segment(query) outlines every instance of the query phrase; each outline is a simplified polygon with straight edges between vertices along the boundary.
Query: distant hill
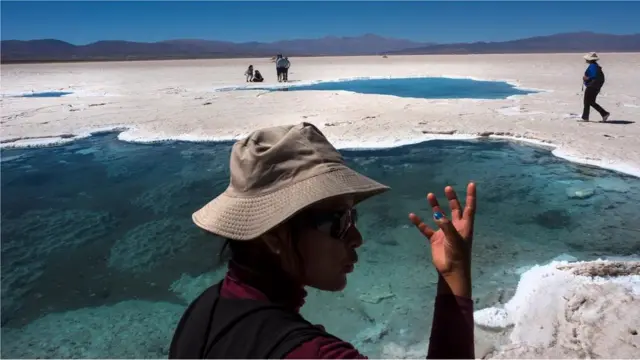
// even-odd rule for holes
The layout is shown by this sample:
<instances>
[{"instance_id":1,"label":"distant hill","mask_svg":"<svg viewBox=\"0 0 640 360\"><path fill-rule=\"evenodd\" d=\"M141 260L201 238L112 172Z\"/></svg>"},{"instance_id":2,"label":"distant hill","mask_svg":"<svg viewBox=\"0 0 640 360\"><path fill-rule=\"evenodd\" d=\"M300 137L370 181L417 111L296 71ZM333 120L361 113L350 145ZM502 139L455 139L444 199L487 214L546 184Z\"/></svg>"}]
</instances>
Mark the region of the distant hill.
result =
<instances>
[{"instance_id":1,"label":"distant hill","mask_svg":"<svg viewBox=\"0 0 640 360\"><path fill-rule=\"evenodd\" d=\"M478 54L501 53L567 53L595 51L600 52L640 52L640 34L622 35L601 34L589 32L577 32L534 37L516 40L500 42L486 42L439 44L408 48L396 51L388 51L386 55L409 55L432 54Z\"/></svg>"},{"instance_id":2,"label":"distant hill","mask_svg":"<svg viewBox=\"0 0 640 360\"><path fill-rule=\"evenodd\" d=\"M173 59L255 57L272 56L280 52L289 56L325 56L372 55L414 47L429 45L402 39L386 38L371 34L357 37L327 37L316 39L308 39L288 40L269 43L253 42L244 43L191 39L182 39L148 43L124 41L101 41L85 45L76 45L53 39L33 40L29 41L3 40L1 44L1 59L3 63L20 62L125 60Z\"/></svg>"},{"instance_id":3,"label":"distant hill","mask_svg":"<svg viewBox=\"0 0 640 360\"><path fill-rule=\"evenodd\" d=\"M626 35L616 35L581 32L542 36L503 42L483 42L448 44L419 43L402 39L387 38L371 34L354 37L327 37L315 39L286 40L268 43L257 42L237 43L222 41L191 39L170 40L150 43L123 41L101 41L85 45L74 45L60 40L50 39L25 41L5 40L1 42L1 63L31 62L139 60L257 57L271 57L278 53L282 53L288 56L337 56L370 55L458 54L521 53L561 53L594 51L599 52L640 52L640 34Z\"/></svg>"}]
</instances>

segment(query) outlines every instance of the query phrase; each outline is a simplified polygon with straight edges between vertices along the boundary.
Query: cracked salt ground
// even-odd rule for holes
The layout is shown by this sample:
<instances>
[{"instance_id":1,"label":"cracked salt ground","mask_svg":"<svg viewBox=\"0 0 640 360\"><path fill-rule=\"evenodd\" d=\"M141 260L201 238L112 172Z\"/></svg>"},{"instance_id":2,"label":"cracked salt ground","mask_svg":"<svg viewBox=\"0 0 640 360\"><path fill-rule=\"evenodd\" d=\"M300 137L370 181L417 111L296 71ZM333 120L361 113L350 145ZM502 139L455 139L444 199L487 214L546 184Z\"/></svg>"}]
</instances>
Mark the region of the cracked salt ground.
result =
<instances>
[{"instance_id":1,"label":"cracked salt ground","mask_svg":"<svg viewBox=\"0 0 640 360\"><path fill-rule=\"evenodd\" d=\"M359 298L361 301L373 304L379 304L382 300L389 299L396 296L391 290L390 285L375 285L372 289L366 292L359 296Z\"/></svg>"},{"instance_id":2,"label":"cracked salt ground","mask_svg":"<svg viewBox=\"0 0 640 360\"><path fill-rule=\"evenodd\" d=\"M153 358L164 357L174 323L191 299L224 274L224 267L217 264L220 243L188 225L191 212L227 187L229 143L195 143L171 142L158 145L137 145L118 141L115 134L104 134L50 149L2 150L2 158L19 157L2 163L2 315L2 357L100 357ZM367 151L343 151L346 161L358 170L393 187L391 192L361 204L359 226L366 242L359 251L360 260L344 292L332 293L310 290L302 314L311 322L321 324L340 338L358 343L362 352L373 357L424 357L436 283L425 241L407 222L406 215L409 211L429 212L423 195L428 191L441 191L447 183L459 188L472 178L479 186L479 206L473 263L475 308L505 307L519 288L528 284L533 265L546 263L563 253L583 261L608 256L629 256L640 253L640 232L632 230L640 221L636 205L640 202L640 180L603 170L573 165L550 155L548 151L505 142L477 141L439 141L398 148ZM478 331L477 353L500 353L502 344L509 345L509 335L502 330L488 334ZM569 199L567 192L572 186L595 191L589 198ZM637 304L636 295L626 295L630 306ZM37 264L34 272L23 264ZM613 309L602 305L602 313ZM127 323L140 320L139 327Z\"/></svg>"},{"instance_id":3,"label":"cracked salt ground","mask_svg":"<svg viewBox=\"0 0 640 360\"><path fill-rule=\"evenodd\" d=\"M498 109L497 111L502 114L508 116L530 115L533 115L544 114L544 112L538 111L529 111L519 106L514 106L512 107L506 107Z\"/></svg>"}]
</instances>

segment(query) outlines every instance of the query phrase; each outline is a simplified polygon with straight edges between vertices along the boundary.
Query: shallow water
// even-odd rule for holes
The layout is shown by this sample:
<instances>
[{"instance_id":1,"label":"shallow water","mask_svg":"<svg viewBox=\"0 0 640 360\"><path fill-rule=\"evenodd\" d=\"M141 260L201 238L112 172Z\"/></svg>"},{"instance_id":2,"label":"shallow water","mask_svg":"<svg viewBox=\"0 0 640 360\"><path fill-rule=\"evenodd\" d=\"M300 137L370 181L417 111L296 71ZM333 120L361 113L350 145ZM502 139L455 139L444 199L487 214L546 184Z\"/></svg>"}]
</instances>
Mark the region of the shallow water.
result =
<instances>
[{"instance_id":1,"label":"shallow water","mask_svg":"<svg viewBox=\"0 0 640 360\"><path fill-rule=\"evenodd\" d=\"M286 87L271 88L266 87L237 88L233 90L299 91L347 91L364 94L389 95L408 98L444 99L458 98L481 99L497 99L506 98L513 95L525 95L533 92L519 89L505 82L487 81L479 81L467 79L439 78L395 78L391 79L359 79L355 80L323 82L306 85L294 85Z\"/></svg>"},{"instance_id":2,"label":"shallow water","mask_svg":"<svg viewBox=\"0 0 640 360\"><path fill-rule=\"evenodd\" d=\"M114 134L105 134L52 148L1 151L2 229L2 357L165 357L172 331L188 301L223 275L225 269L217 263L220 241L201 232L190 221L191 213L225 188L229 177L227 166L230 143L166 143L152 146L119 142ZM462 198L467 180L478 183L478 214L473 263L476 309L507 301L523 271L536 263L544 263L560 255L586 260L598 257L640 255L640 180L603 170L575 165L554 157L547 151L499 141L434 141L405 147L371 151L344 151L347 161L358 170L392 187L392 191L361 204L360 228L366 241L360 252L360 260L346 290L339 294L311 291L303 312L311 322L324 324L329 332L355 343L363 352L375 357L390 341L407 346L427 340L436 280L424 239L408 224L407 212L430 213L424 197L430 190L442 196L444 185L454 185Z\"/></svg>"},{"instance_id":3,"label":"shallow water","mask_svg":"<svg viewBox=\"0 0 640 360\"><path fill-rule=\"evenodd\" d=\"M72 94L72 92L53 91L51 92L34 92L16 96L17 97L29 98L33 98L38 97L38 98L49 97L60 97Z\"/></svg>"}]
</instances>

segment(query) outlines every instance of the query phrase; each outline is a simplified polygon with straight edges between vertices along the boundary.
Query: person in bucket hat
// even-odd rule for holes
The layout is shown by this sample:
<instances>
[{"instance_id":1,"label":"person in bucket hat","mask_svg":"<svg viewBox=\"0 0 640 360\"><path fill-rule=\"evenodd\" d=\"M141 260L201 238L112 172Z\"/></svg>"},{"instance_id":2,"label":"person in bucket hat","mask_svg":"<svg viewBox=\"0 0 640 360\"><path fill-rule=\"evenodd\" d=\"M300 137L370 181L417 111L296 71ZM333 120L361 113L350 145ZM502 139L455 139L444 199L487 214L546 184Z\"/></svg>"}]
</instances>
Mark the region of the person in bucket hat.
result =
<instances>
[{"instance_id":1,"label":"person in bucket hat","mask_svg":"<svg viewBox=\"0 0 640 360\"><path fill-rule=\"evenodd\" d=\"M589 64L583 76L584 97L583 106L583 112L581 118L582 121L589 121L590 109L592 106L601 116L603 122L606 122L610 116L610 113L596 103L596 99L605 81L605 76L602 69L598 63L599 56L594 52L584 55L583 57L588 64Z\"/></svg>"},{"instance_id":2,"label":"person in bucket hat","mask_svg":"<svg viewBox=\"0 0 640 360\"><path fill-rule=\"evenodd\" d=\"M298 313L306 296L305 286L327 291L341 291L347 284L347 274L353 271L358 259L356 250L364 242L357 228L357 204L371 197L389 191L388 187L347 167L341 155L313 124L303 124L272 127L258 130L233 145L230 158L230 183L226 190L193 214L193 220L198 227L226 239L231 252L227 273L223 280L207 289L189 305L176 328L170 348L169 358L365 358L352 345L326 332L322 326L312 325ZM428 227L415 213L408 218L431 243L433 262L439 274L438 286L429 352L429 358L474 358L474 348L470 269L470 256L475 208L475 184L468 184L466 206L462 209L453 188L444 189L452 211L451 220L443 214L434 195L427 195L439 230Z\"/></svg>"}]
</instances>

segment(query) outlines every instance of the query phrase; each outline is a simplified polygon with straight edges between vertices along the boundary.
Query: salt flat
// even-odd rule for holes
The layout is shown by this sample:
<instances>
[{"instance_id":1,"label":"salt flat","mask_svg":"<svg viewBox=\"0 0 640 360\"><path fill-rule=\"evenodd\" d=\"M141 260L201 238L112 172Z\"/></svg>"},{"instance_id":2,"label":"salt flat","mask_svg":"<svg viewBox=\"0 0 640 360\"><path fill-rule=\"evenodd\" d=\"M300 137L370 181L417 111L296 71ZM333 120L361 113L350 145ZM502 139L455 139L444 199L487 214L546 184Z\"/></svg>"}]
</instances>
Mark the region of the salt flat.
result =
<instances>
[{"instance_id":1,"label":"salt flat","mask_svg":"<svg viewBox=\"0 0 640 360\"><path fill-rule=\"evenodd\" d=\"M216 92L219 87L245 86L243 73L249 64L260 70L268 81L260 86L276 84L274 64L268 59L257 59L17 65L2 65L2 95L36 91L74 91L73 95L57 98L24 98L2 97L2 146L37 146L67 141L100 129L127 128L119 137L124 140L145 142L165 139L206 140L238 138L259 127L305 121L317 124L338 147L382 147L440 137L469 137L494 134L542 143L555 147L555 155L640 176L640 54L603 54L601 63L608 79L598 102L611 112L613 123L576 122L582 110L581 77L586 65L579 54L546 54L538 55L412 56L321 58L292 58L290 77L295 83L363 77L445 76L509 81L521 87L539 89L544 92L500 100L441 100L413 99L342 92L274 92L256 91ZM625 273L613 274L598 262L574 266L595 269L584 274L565 274L567 269L536 269L522 277L516 298L503 308L476 309L476 347L478 356L520 358L545 357L601 357L636 358L640 340L637 334L640 319L639 266L637 261L624 263ZM426 343L409 349L389 345L386 357L425 357ZM53 322L47 329L59 329L59 322ZM597 113L592 112L592 120L599 120Z\"/></svg>"},{"instance_id":2,"label":"salt flat","mask_svg":"<svg viewBox=\"0 0 640 360\"><path fill-rule=\"evenodd\" d=\"M216 92L216 88L245 85L243 73L250 63L266 77L265 85L276 84L274 64L268 59L244 59L11 65L2 65L2 95L34 91L69 90L75 94L60 98L2 98L2 146L16 146L70 140L69 134L81 135L96 129L123 127L130 129L121 135L122 140L149 141L165 139L204 140L237 138L258 127L307 121L319 126L335 144L341 147L386 146L451 135L457 137L498 134L543 142L556 147L554 154L572 160L597 165L640 176L640 70L640 54L601 54L601 63L608 79L597 101L612 113L611 120L633 122L627 124L599 123L599 115L593 110L590 123L576 122L582 110L581 77L586 65L579 54L538 54L534 55L474 55L362 57L293 58L290 79L297 83L360 77L446 76L508 81L522 87L546 90L540 93L500 100L441 100L413 99L342 92L266 92L262 91Z\"/></svg>"}]
</instances>

